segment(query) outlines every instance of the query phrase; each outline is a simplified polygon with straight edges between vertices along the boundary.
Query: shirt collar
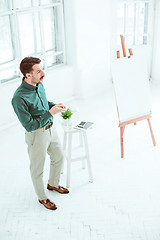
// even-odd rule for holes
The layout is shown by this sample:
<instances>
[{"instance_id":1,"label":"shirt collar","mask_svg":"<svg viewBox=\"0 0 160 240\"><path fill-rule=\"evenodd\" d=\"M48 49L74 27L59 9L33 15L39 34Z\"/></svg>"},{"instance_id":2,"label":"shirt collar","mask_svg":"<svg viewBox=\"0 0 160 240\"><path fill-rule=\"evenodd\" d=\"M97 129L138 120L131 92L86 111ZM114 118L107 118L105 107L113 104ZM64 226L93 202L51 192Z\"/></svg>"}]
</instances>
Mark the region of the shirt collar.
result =
<instances>
[{"instance_id":1,"label":"shirt collar","mask_svg":"<svg viewBox=\"0 0 160 240\"><path fill-rule=\"evenodd\" d=\"M29 84L24 81L24 76L22 80L22 85L23 87L28 89L29 90L36 90L38 87L38 83L37 86L34 86Z\"/></svg>"}]
</instances>

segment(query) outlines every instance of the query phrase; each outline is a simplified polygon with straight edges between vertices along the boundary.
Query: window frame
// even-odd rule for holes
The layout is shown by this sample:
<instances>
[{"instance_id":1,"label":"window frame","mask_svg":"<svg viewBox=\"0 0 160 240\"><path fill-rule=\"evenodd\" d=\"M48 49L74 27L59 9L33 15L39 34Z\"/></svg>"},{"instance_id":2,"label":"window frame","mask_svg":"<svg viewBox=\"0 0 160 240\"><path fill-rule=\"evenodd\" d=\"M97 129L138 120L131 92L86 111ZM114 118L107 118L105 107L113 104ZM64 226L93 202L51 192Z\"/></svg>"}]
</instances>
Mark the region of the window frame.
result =
<instances>
[{"instance_id":1,"label":"window frame","mask_svg":"<svg viewBox=\"0 0 160 240\"><path fill-rule=\"evenodd\" d=\"M19 31L19 27L18 18L19 14L28 13L33 13L33 19L34 17L34 13L38 13L39 22L40 28L40 35L41 49L40 53L36 53L28 55L28 56L32 56L37 57L41 59L43 64L43 68L46 72L46 70L62 66L66 63L65 44L64 21L64 7L63 0L58 0L58 2L55 2L44 5L41 5L41 0L38 1L40 5L36 6L33 6L33 0L31 0L31 7L23 8L17 8L16 9L14 0L8 0L7 2L8 10L6 11L0 12L0 17L7 16L9 16L10 22L12 50L13 55L13 59L9 61L0 64L0 71L3 71L15 67L15 71L19 69L19 64L22 59L21 46L19 35L20 29ZM42 13L44 9L53 9L53 10L55 14L55 9L60 12L53 16L57 19L54 21L55 29L55 33L53 36L56 40L56 49L52 49L48 51L45 50L45 43L43 27L43 22ZM4 79L0 79L0 84L7 83L5 82L10 82L12 80L16 80L23 76L22 75L19 70L17 76L12 76L14 77ZM52 57L57 59L56 63L50 66L47 66L47 57L52 54ZM61 40L61 44L62 50L57 50L58 43L57 38ZM33 28L35 31L35 25L33 21ZM34 37L34 45L35 43L35 34ZM61 59L61 61L58 60ZM60 56L59 58L57 57Z\"/></svg>"},{"instance_id":2,"label":"window frame","mask_svg":"<svg viewBox=\"0 0 160 240\"><path fill-rule=\"evenodd\" d=\"M139 21L139 17L137 21L137 17L136 15L138 11L136 11L136 8L140 9L140 4L142 3L146 4L147 2L148 6L148 15L150 15L151 10L153 2L152 0L119 0L118 3L118 4L123 3L124 5L124 21L123 32L120 34L123 34L124 38L126 38L126 41L128 45L133 46L142 45L146 45L150 44L151 39L151 35L149 21L150 16L147 16L147 18L146 18L146 14L144 14L144 21L143 34L139 33L137 26L137 22ZM127 26L127 9L129 4L132 4L130 3L134 4L134 22L133 24L134 26L132 35L131 33L128 33ZM135 39L141 37L143 38L143 42L144 43L140 44L139 40L137 44ZM129 36L132 36L133 38L133 43L131 44L129 44L127 39L128 39ZM119 29L117 29L117 39L119 39ZM145 25L147 21L147 30L146 32L146 27ZM145 37L146 39L147 37L147 43L146 41ZM117 16L117 20L118 22L118 18ZM135 32L137 31L137 33Z\"/></svg>"}]
</instances>

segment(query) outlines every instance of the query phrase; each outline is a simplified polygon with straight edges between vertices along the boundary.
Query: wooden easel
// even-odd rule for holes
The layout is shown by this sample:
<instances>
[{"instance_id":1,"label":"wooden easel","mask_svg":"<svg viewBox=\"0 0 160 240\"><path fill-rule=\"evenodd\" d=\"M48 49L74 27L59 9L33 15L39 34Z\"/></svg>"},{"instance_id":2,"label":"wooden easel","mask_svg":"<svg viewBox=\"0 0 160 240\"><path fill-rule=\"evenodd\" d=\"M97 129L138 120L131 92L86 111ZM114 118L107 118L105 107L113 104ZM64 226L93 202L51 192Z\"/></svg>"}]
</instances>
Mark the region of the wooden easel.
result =
<instances>
[{"instance_id":1,"label":"wooden easel","mask_svg":"<svg viewBox=\"0 0 160 240\"><path fill-rule=\"evenodd\" d=\"M135 126L137 122L143 120L147 120L149 125L150 130L153 143L154 146L156 146L156 144L154 136L152 129L150 120L151 116L151 114L147 114L149 115L142 116L138 118L133 119L128 121L123 122L119 122L120 132L120 136L121 152L121 158L125 157L124 156L124 151L123 140L123 136L126 125L133 123L134 123ZM122 47L123 55L123 57L126 57L126 52L125 48L124 39L123 35L120 35ZM131 49L128 49L129 51L130 56L134 55L133 54ZM120 51L117 51L117 58L120 58Z\"/></svg>"},{"instance_id":2,"label":"wooden easel","mask_svg":"<svg viewBox=\"0 0 160 240\"><path fill-rule=\"evenodd\" d=\"M154 136L152 129L150 120L151 116L152 115L147 115L134 119L130 120L125 122L119 123L120 131L120 136L121 152L121 158L125 157L124 156L124 152L123 141L123 136L125 128L125 126L129 124L134 123L135 126L137 122L143 120L145 120L145 118L148 122L150 130L153 143L154 146L156 146L156 144Z\"/></svg>"}]
</instances>

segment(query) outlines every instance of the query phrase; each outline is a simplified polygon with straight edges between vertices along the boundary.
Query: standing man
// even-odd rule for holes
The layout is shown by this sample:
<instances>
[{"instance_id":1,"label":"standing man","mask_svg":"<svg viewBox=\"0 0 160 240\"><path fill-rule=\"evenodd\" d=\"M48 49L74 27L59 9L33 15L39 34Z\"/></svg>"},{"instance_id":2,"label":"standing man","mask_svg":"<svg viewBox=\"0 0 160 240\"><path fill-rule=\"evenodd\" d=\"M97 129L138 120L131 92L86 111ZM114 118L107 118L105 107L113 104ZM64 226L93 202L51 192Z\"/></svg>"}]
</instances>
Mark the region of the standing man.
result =
<instances>
[{"instance_id":1,"label":"standing man","mask_svg":"<svg viewBox=\"0 0 160 240\"><path fill-rule=\"evenodd\" d=\"M17 116L19 120L23 126L26 130L25 135L25 140L28 146L28 152L30 160L30 171L33 184L40 203L44 205L47 209L56 210L57 208L55 204L47 198L44 187L43 180L43 173L46 154L47 152L50 157L50 173L48 182L47 189L52 191L54 190L60 193L64 194L69 193L68 189L60 186L59 185L62 164L63 162L63 155L56 131L53 122L53 116L58 113L65 112L66 108L62 103L56 104L48 101L46 97L45 90L42 83L43 82L44 74L41 64L41 60L38 58L30 57L26 57L21 61L20 65L20 69L24 77L23 77L21 85L17 89L14 94L12 101L12 105Z\"/></svg>"}]
</instances>

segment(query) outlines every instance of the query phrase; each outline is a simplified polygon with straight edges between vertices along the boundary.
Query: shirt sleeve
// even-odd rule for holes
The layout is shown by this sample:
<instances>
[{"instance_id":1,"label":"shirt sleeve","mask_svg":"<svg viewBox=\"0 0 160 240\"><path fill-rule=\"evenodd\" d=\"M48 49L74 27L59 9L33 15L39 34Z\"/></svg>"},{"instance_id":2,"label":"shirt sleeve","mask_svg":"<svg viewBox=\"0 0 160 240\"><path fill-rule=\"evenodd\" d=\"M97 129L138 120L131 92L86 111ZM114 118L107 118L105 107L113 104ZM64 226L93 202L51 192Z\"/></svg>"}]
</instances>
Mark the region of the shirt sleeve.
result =
<instances>
[{"instance_id":1,"label":"shirt sleeve","mask_svg":"<svg viewBox=\"0 0 160 240\"><path fill-rule=\"evenodd\" d=\"M39 117L33 118L29 111L28 105L26 104L25 100L20 97L14 97L12 100L12 105L15 112L18 118L22 125L26 130L26 131L30 132L45 126L46 125L50 124L53 120L53 116L51 115L49 111L47 111Z\"/></svg>"},{"instance_id":2,"label":"shirt sleeve","mask_svg":"<svg viewBox=\"0 0 160 240\"><path fill-rule=\"evenodd\" d=\"M48 101L49 109L50 109L55 105L57 105L55 103L51 102Z\"/></svg>"}]
</instances>

